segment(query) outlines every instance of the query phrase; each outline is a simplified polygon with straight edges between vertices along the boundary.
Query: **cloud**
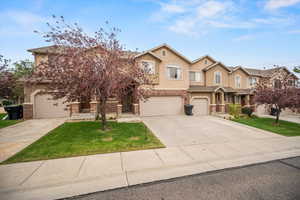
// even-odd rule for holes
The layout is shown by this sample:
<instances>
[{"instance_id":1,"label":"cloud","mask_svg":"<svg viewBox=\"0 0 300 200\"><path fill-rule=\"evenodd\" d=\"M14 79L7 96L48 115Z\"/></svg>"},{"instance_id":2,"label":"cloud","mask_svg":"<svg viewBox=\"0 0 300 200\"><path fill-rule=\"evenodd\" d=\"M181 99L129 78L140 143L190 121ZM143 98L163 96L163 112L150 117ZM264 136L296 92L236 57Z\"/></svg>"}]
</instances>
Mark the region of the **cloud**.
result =
<instances>
[{"instance_id":1,"label":"cloud","mask_svg":"<svg viewBox=\"0 0 300 200\"><path fill-rule=\"evenodd\" d=\"M298 3L300 3L300 0L268 0L265 5L265 8L268 10L275 10L280 8L292 6Z\"/></svg>"},{"instance_id":2,"label":"cloud","mask_svg":"<svg viewBox=\"0 0 300 200\"><path fill-rule=\"evenodd\" d=\"M183 6L177 4L171 3L173 4L161 3L161 10L165 12L172 13L181 13L185 12L185 10Z\"/></svg>"},{"instance_id":3,"label":"cloud","mask_svg":"<svg viewBox=\"0 0 300 200\"><path fill-rule=\"evenodd\" d=\"M198 18L210 18L215 17L222 14L223 13L230 7L230 4L227 2L209 1L207 1L207 2L203 4L198 7L197 8L197 14Z\"/></svg>"}]
</instances>

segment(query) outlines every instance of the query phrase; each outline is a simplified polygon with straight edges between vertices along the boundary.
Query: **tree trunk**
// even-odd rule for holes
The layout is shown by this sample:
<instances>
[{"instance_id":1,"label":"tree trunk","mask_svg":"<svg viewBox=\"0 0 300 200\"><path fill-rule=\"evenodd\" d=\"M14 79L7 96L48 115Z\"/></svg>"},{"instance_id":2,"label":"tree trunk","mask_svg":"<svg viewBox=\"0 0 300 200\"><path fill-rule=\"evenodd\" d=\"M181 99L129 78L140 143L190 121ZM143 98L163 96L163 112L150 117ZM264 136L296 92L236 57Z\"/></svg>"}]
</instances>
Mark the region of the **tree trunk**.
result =
<instances>
[{"instance_id":1,"label":"tree trunk","mask_svg":"<svg viewBox=\"0 0 300 200\"><path fill-rule=\"evenodd\" d=\"M278 124L279 123L279 119L281 111L282 110L278 107L276 107L277 109L276 115L276 119L275 123Z\"/></svg>"},{"instance_id":2,"label":"tree trunk","mask_svg":"<svg viewBox=\"0 0 300 200\"><path fill-rule=\"evenodd\" d=\"M102 130L105 131L107 127L106 114L106 99L102 99L101 101L100 99L100 112L101 116Z\"/></svg>"}]
</instances>

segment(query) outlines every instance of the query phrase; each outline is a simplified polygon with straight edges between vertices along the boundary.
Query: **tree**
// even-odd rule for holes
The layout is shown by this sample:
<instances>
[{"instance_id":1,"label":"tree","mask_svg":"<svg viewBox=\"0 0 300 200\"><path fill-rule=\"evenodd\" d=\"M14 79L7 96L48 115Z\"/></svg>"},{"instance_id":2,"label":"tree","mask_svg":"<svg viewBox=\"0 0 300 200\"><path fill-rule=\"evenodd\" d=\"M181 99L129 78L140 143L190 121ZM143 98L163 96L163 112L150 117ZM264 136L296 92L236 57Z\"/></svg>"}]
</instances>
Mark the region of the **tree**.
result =
<instances>
[{"instance_id":1,"label":"tree","mask_svg":"<svg viewBox=\"0 0 300 200\"><path fill-rule=\"evenodd\" d=\"M294 66L294 72L299 73L300 73L300 66L296 66L295 68Z\"/></svg>"},{"instance_id":2,"label":"tree","mask_svg":"<svg viewBox=\"0 0 300 200\"><path fill-rule=\"evenodd\" d=\"M276 115L276 119L275 124L278 124L281 111L284 109L289 108L293 110L294 109L299 108L299 89L294 86L289 84L289 80L294 79L293 75L287 72L281 68L279 68L275 71L276 77L274 80L274 84L273 88L269 78L262 78L256 87L254 101L258 104L268 104L275 107L277 110Z\"/></svg>"},{"instance_id":3,"label":"tree","mask_svg":"<svg viewBox=\"0 0 300 200\"><path fill-rule=\"evenodd\" d=\"M34 75L35 79L41 81L46 81L49 83L47 89L56 92L52 93L54 99L65 98L67 102L78 101L83 97L89 97L100 102L99 110L100 110L103 131L106 129L106 105L108 98L113 97L120 98L125 95L131 90L135 90L135 98L140 99L147 98L148 91L149 87L143 87L146 85L152 85L152 81L145 71L136 63L131 51L126 51L117 38L117 34L120 30L115 28L111 28L107 31L101 28L92 36L87 35L78 24L67 24L63 17L59 17L53 16L55 23L53 24L47 23L50 31L44 32L36 32L42 35L46 42L49 42L55 45L56 53L49 56L48 61L41 62L36 68Z\"/></svg>"},{"instance_id":4,"label":"tree","mask_svg":"<svg viewBox=\"0 0 300 200\"><path fill-rule=\"evenodd\" d=\"M13 96L13 90L16 83L16 80L12 72L8 67L9 67L9 62L11 62L7 59L5 59L3 55L0 55L0 94L0 98L9 99Z\"/></svg>"},{"instance_id":5,"label":"tree","mask_svg":"<svg viewBox=\"0 0 300 200\"><path fill-rule=\"evenodd\" d=\"M24 82L19 80L27 78L31 76L33 72L33 66L34 66L33 62L27 59L23 60L21 60L14 63L12 64L14 65L13 74L16 80L17 80L15 85L13 89L13 96L12 98L20 103L21 103L22 99L24 99Z\"/></svg>"}]
</instances>

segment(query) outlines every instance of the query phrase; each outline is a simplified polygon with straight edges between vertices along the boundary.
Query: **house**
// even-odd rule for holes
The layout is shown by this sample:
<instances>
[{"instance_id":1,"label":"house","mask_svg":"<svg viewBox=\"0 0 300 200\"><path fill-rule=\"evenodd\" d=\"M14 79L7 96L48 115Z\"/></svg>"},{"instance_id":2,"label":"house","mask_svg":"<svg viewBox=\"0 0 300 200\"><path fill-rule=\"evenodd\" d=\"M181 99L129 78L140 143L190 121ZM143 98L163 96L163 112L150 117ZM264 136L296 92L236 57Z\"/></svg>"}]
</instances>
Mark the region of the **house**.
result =
<instances>
[{"instance_id":1,"label":"house","mask_svg":"<svg viewBox=\"0 0 300 200\"><path fill-rule=\"evenodd\" d=\"M253 101L253 89L258 81L262 78L268 78L270 81L270 85L276 85L276 73L278 69L259 70L259 69L245 68L241 66L233 67L229 67L207 55L191 61L171 47L166 43L141 53L135 53L135 58L148 72L156 77L154 87L150 98L146 101L136 101L132 92L122 99L110 99L108 103L108 113L119 116L123 113L131 113L143 116L172 115L183 114L184 104L190 104L194 105L193 111L194 115L207 115L218 112L221 113L228 112L228 106L231 102L255 108ZM44 118L67 117L71 115L76 115L80 113L94 113L98 102L87 99L82 99L81 102L74 102L64 103L64 99L54 100L51 99L51 94L42 93L48 82L33 85L26 82L24 92L25 90L24 116L26 119L35 118ZM27 50L34 55L36 65L43 60L50 59L52 54L56 53L56 46L50 46ZM290 81L290 85L294 85L298 78L295 75ZM287 73L291 73L285 68L279 68Z\"/></svg>"}]
</instances>

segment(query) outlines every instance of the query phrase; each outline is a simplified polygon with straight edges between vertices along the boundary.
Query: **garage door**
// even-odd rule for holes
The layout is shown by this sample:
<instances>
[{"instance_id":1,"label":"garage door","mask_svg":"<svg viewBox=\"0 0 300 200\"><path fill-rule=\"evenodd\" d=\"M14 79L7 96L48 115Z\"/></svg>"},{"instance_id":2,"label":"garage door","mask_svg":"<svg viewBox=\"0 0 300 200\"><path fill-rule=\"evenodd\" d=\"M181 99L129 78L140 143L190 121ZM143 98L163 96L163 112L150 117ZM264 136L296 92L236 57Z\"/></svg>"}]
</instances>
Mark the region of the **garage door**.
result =
<instances>
[{"instance_id":1,"label":"garage door","mask_svg":"<svg viewBox=\"0 0 300 200\"><path fill-rule=\"evenodd\" d=\"M195 98L194 100L193 98L191 104L194 105L193 112L193 113L195 116L208 115L208 100L205 98Z\"/></svg>"},{"instance_id":2,"label":"garage door","mask_svg":"<svg viewBox=\"0 0 300 200\"><path fill-rule=\"evenodd\" d=\"M47 94L38 94L35 96L34 109L34 118L54 118L67 117L69 116L69 112L67 109L66 104L63 104L64 99L53 100L51 95Z\"/></svg>"},{"instance_id":3,"label":"garage door","mask_svg":"<svg viewBox=\"0 0 300 200\"><path fill-rule=\"evenodd\" d=\"M183 112L183 101L182 97L178 96L173 96L171 97L151 97L145 102L141 101L140 104L140 110L141 116L150 116L169 115L175 115L182 114Z\"/></svg>"}]
</instances>

